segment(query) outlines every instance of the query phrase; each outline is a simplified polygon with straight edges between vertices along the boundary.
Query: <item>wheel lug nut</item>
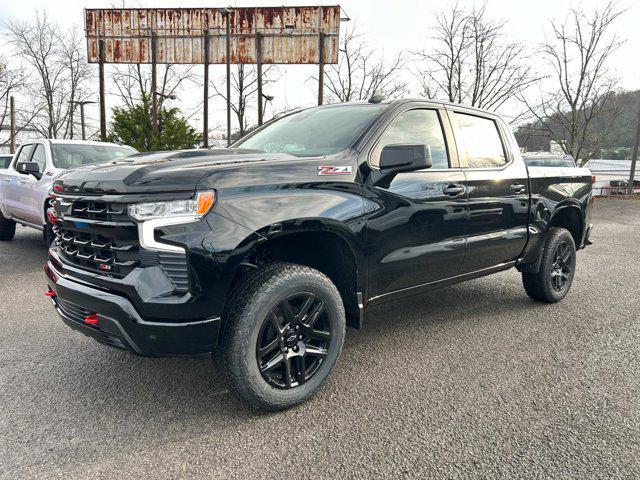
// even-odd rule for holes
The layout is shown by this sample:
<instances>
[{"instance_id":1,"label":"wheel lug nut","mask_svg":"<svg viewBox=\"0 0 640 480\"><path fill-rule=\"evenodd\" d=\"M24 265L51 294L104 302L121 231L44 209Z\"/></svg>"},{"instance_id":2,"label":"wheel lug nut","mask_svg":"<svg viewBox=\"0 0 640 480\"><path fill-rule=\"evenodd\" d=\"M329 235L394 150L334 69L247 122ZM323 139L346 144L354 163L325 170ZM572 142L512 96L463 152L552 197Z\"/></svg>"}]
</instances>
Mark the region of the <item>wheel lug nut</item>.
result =
<instances>
[{"instance_id":1,"label":"wheel lug nut","mask_svg":"<svg viewBox=\"0 0 640 480\"><path fill-rule=\"evenodd\" d=\"M298 326L297 324L295 327L295 330L299 330L300 328L299 324Z\"/></svg>"},{"instance_id":2,"label":"wheel lug nut","mask_svg":"<svg viewBox=\"0 0 640 480\"><path fill-rule=\"evenodd\" d=\"M303 336L302 335L298 335L298 339L301 340L303 339Z\"/></svg>"},{"instance_id":3,"label":"wheel lug nut","mask_svg":"<svg viewBox=\"0 0 640 480\"><path fill-rule=\"evenodd\" d=\"M294 346L293 349L294 352L297 352L299 350L297 346Z\"/></svg>"},{"instance_id":4,"label":"wheel lug nut","mask_svg":"<svg viewBox=\"0 0 640 480\"><path fill-rule=\"evenodd\" d=\"M286 328L286 330L290 330L291 326L290 328L290 325L287 325Z\"/></svg>"},{"instance_id":5,"label":"wheel lug nut","mask_svg":"<svg viewBox=\"0 0 640 480\"><path fill-rule=\"evenodd\" d=\"M283 352L286 353L288 352L288 348L286 346L284 349L283 347Z\"/></svg>"}]
</instances>

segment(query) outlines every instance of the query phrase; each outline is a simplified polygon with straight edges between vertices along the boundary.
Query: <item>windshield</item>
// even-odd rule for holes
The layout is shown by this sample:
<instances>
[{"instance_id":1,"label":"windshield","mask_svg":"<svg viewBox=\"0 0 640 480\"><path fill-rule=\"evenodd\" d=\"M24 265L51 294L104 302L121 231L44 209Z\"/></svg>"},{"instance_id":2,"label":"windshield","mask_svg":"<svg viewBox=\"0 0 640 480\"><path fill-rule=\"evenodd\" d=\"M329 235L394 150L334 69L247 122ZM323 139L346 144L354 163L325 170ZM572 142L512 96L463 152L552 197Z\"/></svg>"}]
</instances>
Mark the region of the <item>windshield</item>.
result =
<instances>
[{"instance_id":1,"label":"windshield","mask_svg":"<svg viewBox=\"0 0 640 480\"><path fill-rule=\"evenodd\" d=\"M362 104L360 105L345 105L316 108L306 110L286 116L272 123L248 138L237 143L233 146L259 150L269 153L285 153L300 157L313 156L324 156L340 152L352 144L380 112L387 108L387 105L377 104Z\"/></svg>"},{"instance_id":2,"label":"windshield","mask_svg":"<svg viewBox=\"0 0 640 480\"><path fill-rule=\"evenodd\" d=\"M62 169L68 169L90 164L99 163L128 156L137 153L135 149L127 146L111 145L106 144L104 145L71 144L57 143L51 145L52 149L54 167Z\"/></svg>"}]
</instances>

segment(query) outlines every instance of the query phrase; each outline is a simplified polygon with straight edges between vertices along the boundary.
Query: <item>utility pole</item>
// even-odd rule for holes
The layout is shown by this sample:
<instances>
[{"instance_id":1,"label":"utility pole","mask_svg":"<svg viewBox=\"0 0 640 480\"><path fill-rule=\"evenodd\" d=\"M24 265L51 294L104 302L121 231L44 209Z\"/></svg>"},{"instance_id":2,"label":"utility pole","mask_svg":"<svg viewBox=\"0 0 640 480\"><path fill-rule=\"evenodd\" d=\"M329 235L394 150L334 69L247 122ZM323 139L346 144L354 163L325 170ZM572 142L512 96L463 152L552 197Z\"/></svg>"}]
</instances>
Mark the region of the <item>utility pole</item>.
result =
<instances>
[{"instance_id":1,"label":"utility pole","mask_svg":"<svg viewBox=\"0 0 640 480\"><path fill-rule=\"evenodd\" d=\"M15 103L13 95L10 98L10 153L15 153L16 147L16 133L15 110Z\"/></svg>"},{"instance_id":2,"label":"utility pole","mask_svg":"<svg viewBox=\"0 0 640 480\"><path fill-rule=\"evenodd\" d=\"M81 130L82 140L86 140L85 127L85 122L84 107L87 103L88 104L96 103L93 101L74 101L72 102L73 106L78 105L80 106L81 126Z\"/></svg>"},{"instance_id":3,"label":"utility pole","mask_svg":"<svg viewBox=\"0 0 640 480\"><path fill-rule=\"evenodd\" d=\"M638 115L636 131L634 146L632 152L631 164L630 171L629 180L627 186L627 194L633 194L634 190L634 185L636 166L638 154L639 145L640 141L640 103L639 101Z\"/></svg>"}]
</instances>

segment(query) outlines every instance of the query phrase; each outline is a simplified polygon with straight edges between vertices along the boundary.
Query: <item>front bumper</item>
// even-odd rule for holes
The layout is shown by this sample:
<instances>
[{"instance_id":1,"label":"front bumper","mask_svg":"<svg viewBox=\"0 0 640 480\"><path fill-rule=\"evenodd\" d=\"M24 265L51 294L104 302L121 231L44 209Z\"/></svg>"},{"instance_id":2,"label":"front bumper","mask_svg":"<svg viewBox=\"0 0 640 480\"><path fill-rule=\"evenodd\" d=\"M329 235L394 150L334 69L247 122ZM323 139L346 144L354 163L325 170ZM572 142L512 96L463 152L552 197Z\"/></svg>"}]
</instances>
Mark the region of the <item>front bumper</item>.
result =
<instances>
[{"instance_id":1,"label":"front bumper","mask_svg":"<svg viewBox=\"0 0 640 480\"><path fill-rule=\"evenodd\" d=\"M50 297L57 312L65 324L105 345L127 350L139 355L152 356L194 355L212 351L217 341L221 318L215 317L192 322L162 322L145 320L138 313L129 300L121 296L76 282L63 276L49 260L45 266ZM97 315L97 324L87 323L86 316Z\"/></svg>"}]
</instances>

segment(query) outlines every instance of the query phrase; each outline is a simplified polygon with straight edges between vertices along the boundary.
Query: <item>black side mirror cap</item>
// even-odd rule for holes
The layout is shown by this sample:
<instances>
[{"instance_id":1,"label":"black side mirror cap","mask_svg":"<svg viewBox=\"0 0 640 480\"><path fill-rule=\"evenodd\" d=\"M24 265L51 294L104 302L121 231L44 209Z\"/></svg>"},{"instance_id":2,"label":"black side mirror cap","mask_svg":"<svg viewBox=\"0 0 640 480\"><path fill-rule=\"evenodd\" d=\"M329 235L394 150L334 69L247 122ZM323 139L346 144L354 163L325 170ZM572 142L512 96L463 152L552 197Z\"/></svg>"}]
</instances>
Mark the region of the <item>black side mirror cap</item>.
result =
<instances>
[{"instance_id":1,"label":"black side mirror cap","mask_svg":"<svg viewBox=\"0 0 640 480\"><path fill-rule=\"evenodd\" d=\"M380 171L385 174L411 171L429 168L432 166L432 159L429 145L419 144L392 144L384 147L381 153L379 165Z\"/></svg>"},{"instance_id":2,"label":"black side mirror cap","mask_svg":"<svg viewBox=\"0 0 640 480\"><path fill-rule=\"evenodd\" d=\"M40 172L38 163L34 162L17 162L16 166L16 170L20 173L25 174L32 175L39 180L42 176L42 172Z\"/></svg>"}]
</instances>

